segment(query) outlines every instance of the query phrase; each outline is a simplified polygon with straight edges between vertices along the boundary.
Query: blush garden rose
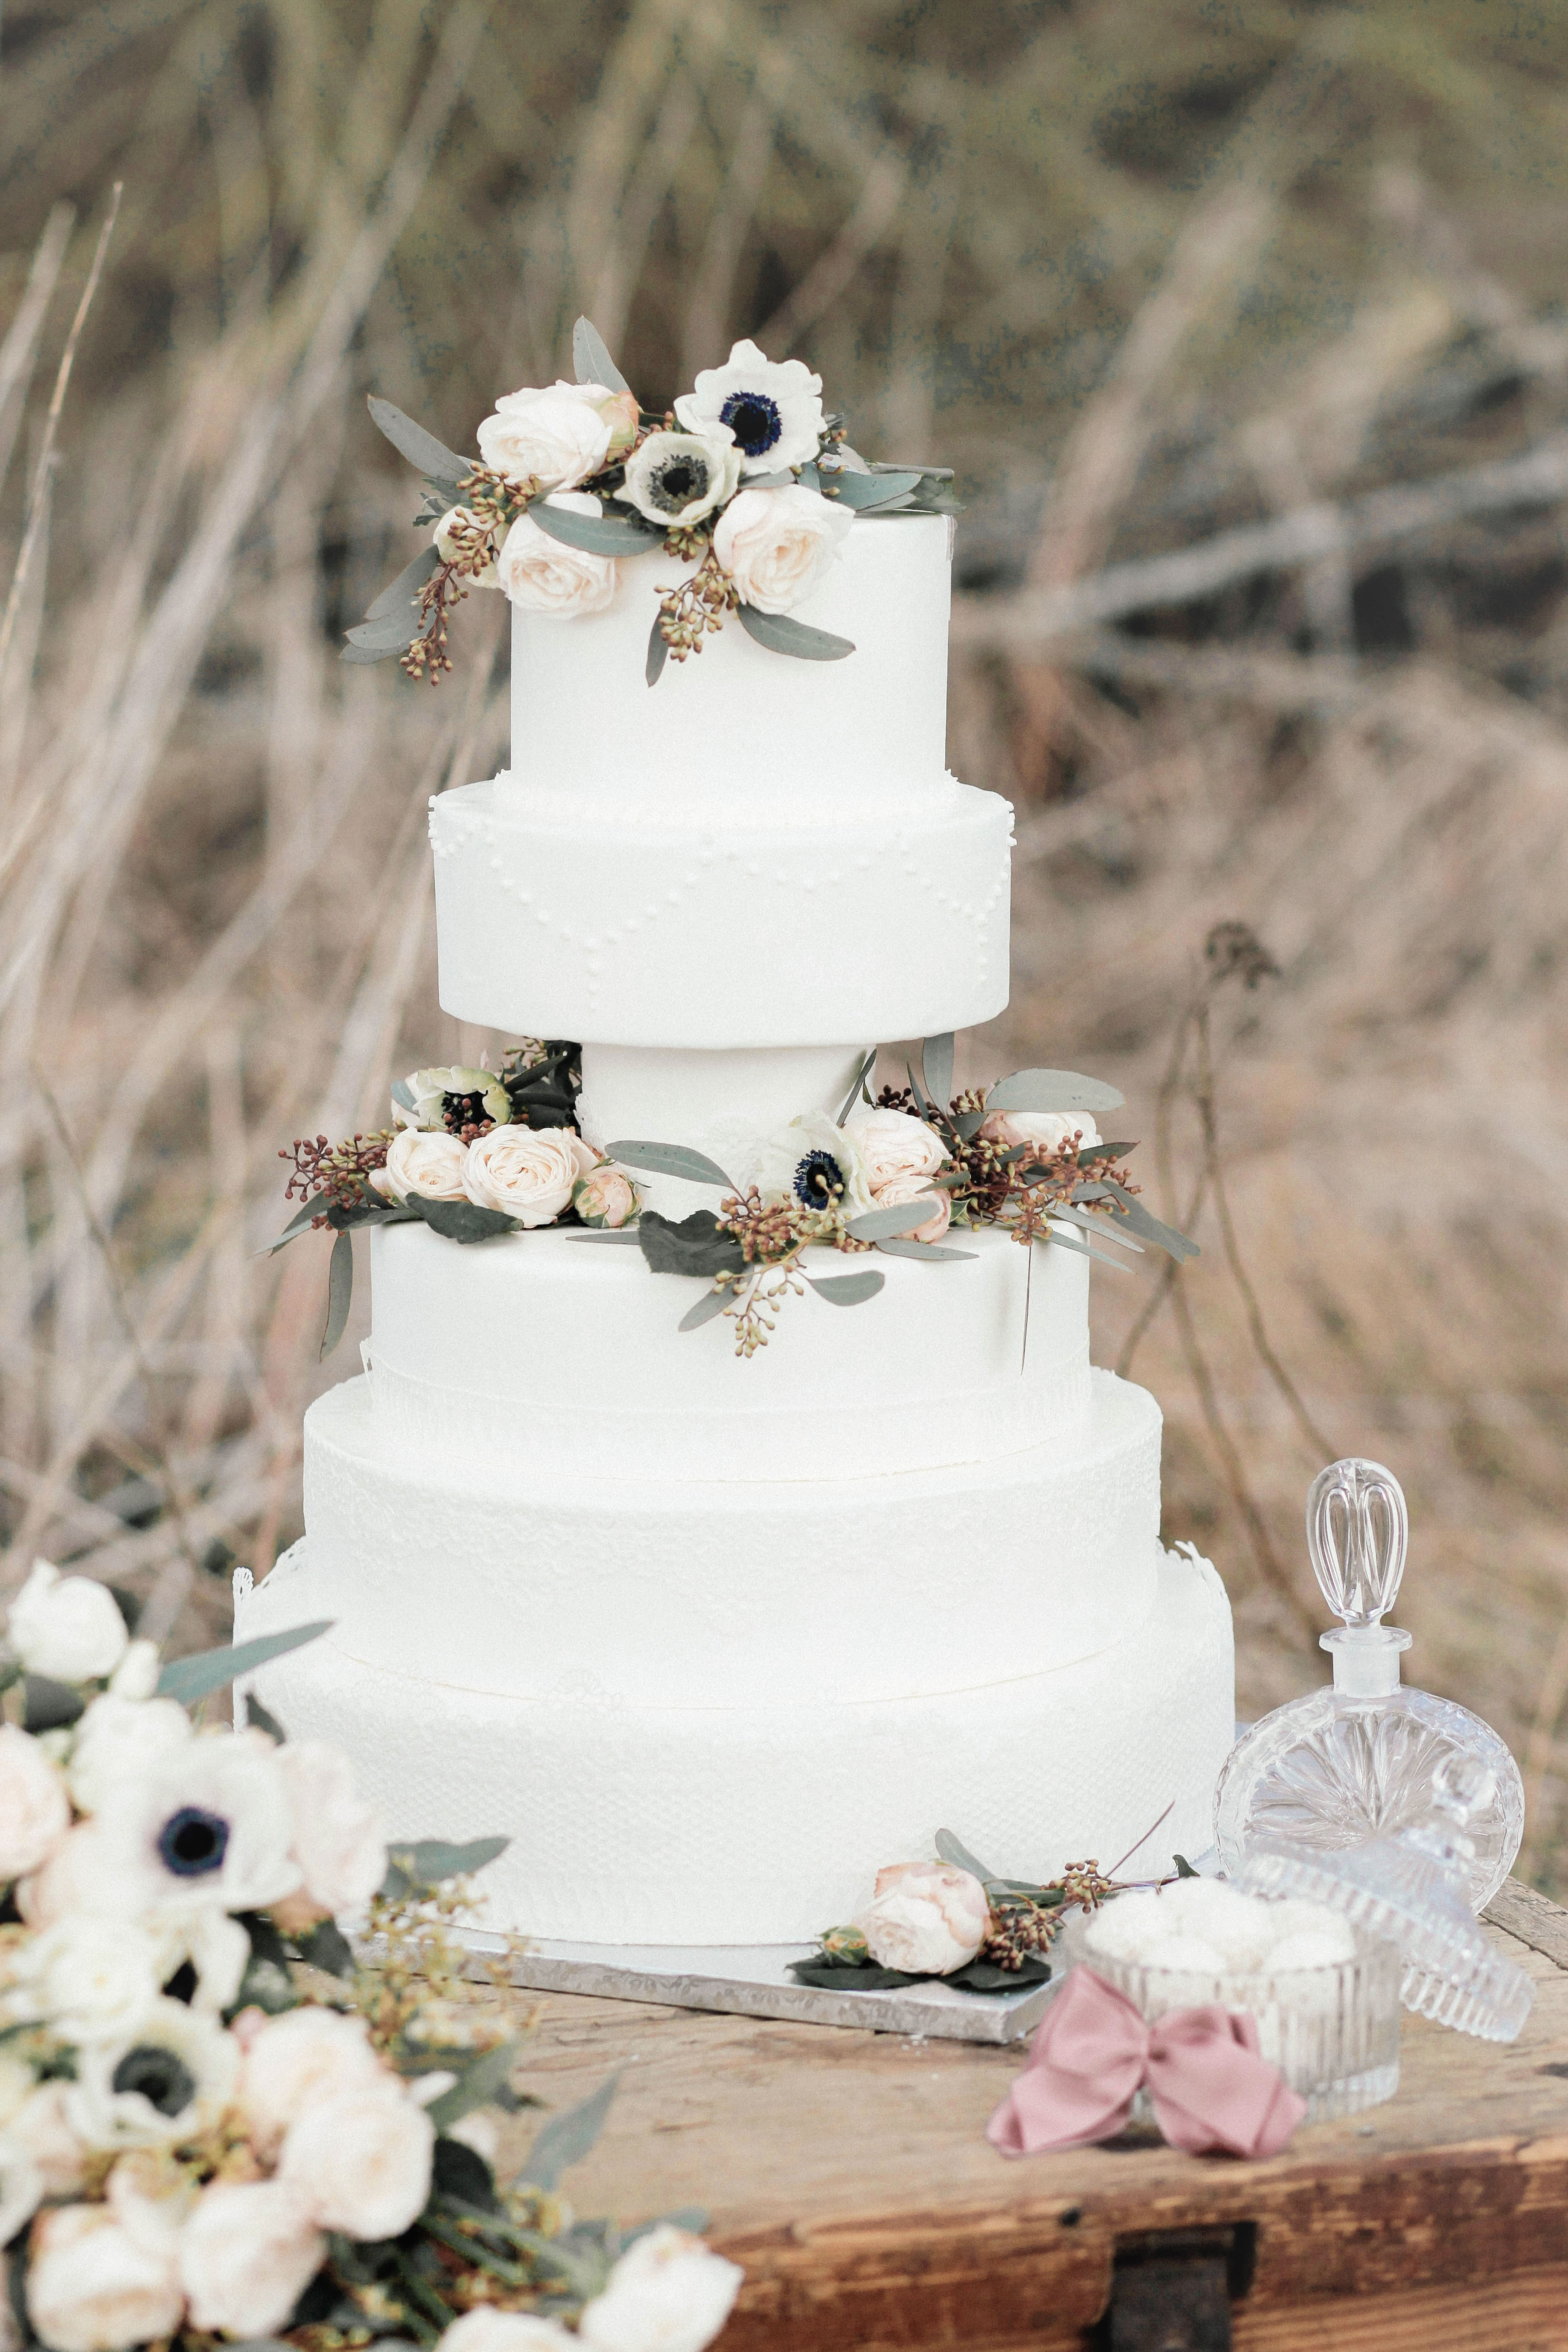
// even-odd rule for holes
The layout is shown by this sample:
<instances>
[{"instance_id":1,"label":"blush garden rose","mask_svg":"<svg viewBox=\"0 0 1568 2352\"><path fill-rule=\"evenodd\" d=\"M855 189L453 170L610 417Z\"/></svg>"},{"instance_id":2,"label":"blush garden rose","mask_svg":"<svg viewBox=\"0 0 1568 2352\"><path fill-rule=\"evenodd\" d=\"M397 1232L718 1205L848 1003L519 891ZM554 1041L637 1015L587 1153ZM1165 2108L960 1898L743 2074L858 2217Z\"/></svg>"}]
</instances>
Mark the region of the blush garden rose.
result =
<instances>
[{"instance_id":1,"label":"blush garden rose","mask_svg":"<svg viewBox=\"0 0 1568 2352\"><path fill-rule=\"evenodd\" d=\"M836 562L854 521L851 513L813 490L798 487L742 491L725 509L713 532L714 559L733 583L742 603L768 614L788 614L806 597Z\"/></svg>"},{"instance_id":2,"label":"blush garden rose","mask_svg":"<svg viewBox=\"0 0 1568 2352\"><path fill-rule=\"evenodd\" d=\"M498 581L510 602L519 608L547 619L566 620L602 611L612 602L619 579L617 560L564 544L541 529L527 514L511 523L498 560ZM598 498L568 492L545 502L589 517L602 512Z\"/></svg>"},{"instance_id":3,"label":"blush garden rose","mask_svg":"<svg viewBox=\"0 0 1568 2352\"><path fill-rule=\"evenodd\" d=\"M574 1132L564 1129L533 1129L510 1124L493 1129L469 1145L465 1178L466 1195L478 1205L504 1213L528 1228L552 1223L571 1202L575 1184L597 1164L598 1155Z\"/></svg>"}]
</instances>

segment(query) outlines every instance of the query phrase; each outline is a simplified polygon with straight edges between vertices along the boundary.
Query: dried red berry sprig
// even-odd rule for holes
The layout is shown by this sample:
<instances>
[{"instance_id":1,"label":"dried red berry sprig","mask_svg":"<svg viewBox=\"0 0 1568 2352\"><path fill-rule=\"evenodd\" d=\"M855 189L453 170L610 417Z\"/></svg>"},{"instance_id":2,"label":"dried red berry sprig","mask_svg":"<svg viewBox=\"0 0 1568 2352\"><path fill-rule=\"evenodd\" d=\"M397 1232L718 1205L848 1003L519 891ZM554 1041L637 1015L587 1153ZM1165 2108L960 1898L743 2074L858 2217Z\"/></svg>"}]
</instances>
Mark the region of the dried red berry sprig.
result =
<instances>
[{"instance_id":1,"label":"dried red berry sprig","mask_svg":"<svg viewBox=\"0 0 1568 2352\"><path fill-rule=\"evenodd\" d=\"M329 1209L349 1210L363 1206L367 1198L379 1198L369 1181L371 1174L385 1166L388 1147L396 1130L388 1129L334 1142L325 1136L297 1139L278 1156L293 1163L294 1171L285 1188L285 1199L321 1199ZM328 1223L326 1209L312 1221L317 1227Z\"/></svg>"}]
</instances>

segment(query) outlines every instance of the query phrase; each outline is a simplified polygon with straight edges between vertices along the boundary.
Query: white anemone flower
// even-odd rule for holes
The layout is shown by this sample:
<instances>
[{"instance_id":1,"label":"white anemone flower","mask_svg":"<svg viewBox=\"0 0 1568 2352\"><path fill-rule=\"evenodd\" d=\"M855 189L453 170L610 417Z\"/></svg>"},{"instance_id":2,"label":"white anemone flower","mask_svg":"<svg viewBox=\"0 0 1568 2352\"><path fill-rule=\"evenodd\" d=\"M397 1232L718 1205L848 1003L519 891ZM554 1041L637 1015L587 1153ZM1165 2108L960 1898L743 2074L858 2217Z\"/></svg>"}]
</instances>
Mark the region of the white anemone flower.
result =
<instances>
[{"instance_id":1,"label":"white anemone flower","mask_svg":"<svg viewBox=\"0 0 1568 2352\"><path fill-rule=\"evenodd\" d=\"M729 427L709 428L705 434L654 432L626 462L624 488L613 494L664 530L691 526L707 517L734 496L741 476L742 454Z\"/></svg>"},{"instance_id":2,"label":"white anemone flower","mask_svg":"<svg viewBox=\"0 0 1568 2352\"><path fill-rule=\"evenodd\" d=\"M218 2021L175 2000L163 1999L153 2004L133 2034L117 2042L94 2043L79 2050L78 2078L66 2094L66 2117L78 2138L88 2147L102 2150L184 2144L213 2125L230 2103L238 2067L239 2046Z\"/></svg>"},{"instance_id":3,"label":"white anemone flower","mask_svg":"<svg viewBox=\"0 0 1568 2352\"><path fill-rule=\"evenodd\" d=\"M740 1173L742 1183L754 1184L764 1201L789 1200L807 1209L829 1209L837 1202L847 1220L871 1208L872 1199L864 1159L852 1135L836 1125L824 1112L805 1113L756 1144Z\"/></svg>"},{"instance_id":4,"label":"white anemone flower","mask_svg":"<svg viewBox=\"0 0 1568 2352\"><path fill-rule=\"evenodd\" d=\"M707 437L718 427L728 428L740 453L742 473L767 473L801 467L816 457L824 428L821 379L798 360L772 363L752 341L744 339L732 346L728 362L722 368L702 371L696 377L694 390L675 400L676 417L688 433Z\"/></svg>"},{"instance_id":5,"label":"white anemone flower","mask_svg":"<svg viewBox=\"0 0 1568 2352\"><path fill-rule=\"evenodd\" d=\"M292 1855L293 1821L289 1793L273 1743L259 1732L205 1734L150 1762L144 1770L104 1793L93 1822L96 1868L86 1907L147 1921L155 1929L165 1918L216 1909L228 1913L264 1909L296 1890L302 1874Z\"/></svg>"},{"instance_id":6,"label":"white anemone flower","mask_svg":"<svg viewBox=\"0 0 1568 2352\"><path fill-rule=\"evenodd\" d=\"M495 1072L480 1067L448 1066L423 1068L411 1073L404 1082L415 1103L412 1110L395 1100L394 1118L400 1126L426 1130L447 1129L448 1113L457 1123L447 1131L457 1133L464 1125L478 1126L487 1119L501 1125L511 1119L511 1101Z\"/></svg>"}]
</instances>

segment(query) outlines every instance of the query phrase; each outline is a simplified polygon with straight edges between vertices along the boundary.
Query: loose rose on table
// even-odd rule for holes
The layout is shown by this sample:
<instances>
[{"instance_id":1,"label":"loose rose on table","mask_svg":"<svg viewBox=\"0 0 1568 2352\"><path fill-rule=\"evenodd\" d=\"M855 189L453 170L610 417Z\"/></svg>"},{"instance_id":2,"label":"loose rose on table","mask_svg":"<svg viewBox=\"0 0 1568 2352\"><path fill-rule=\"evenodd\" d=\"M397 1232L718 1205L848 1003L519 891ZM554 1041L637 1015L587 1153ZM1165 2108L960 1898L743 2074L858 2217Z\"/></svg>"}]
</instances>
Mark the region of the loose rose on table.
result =
<instances>
[{"instance_id":1,"label":"loose rose on table","mask_svg":"<svg viewBox=\"0 0 1568 2352\"><path fill-rule=\"evenodd\" d=\"M880 1966L920 1974L948 1974L975 1958L989 1932L992 1913L984 1887L971 1874L942 1863L888 1865L877 1874L874 1902L854 1920L865 1939L871 1959Z\"/></svg>"}]
</instances>

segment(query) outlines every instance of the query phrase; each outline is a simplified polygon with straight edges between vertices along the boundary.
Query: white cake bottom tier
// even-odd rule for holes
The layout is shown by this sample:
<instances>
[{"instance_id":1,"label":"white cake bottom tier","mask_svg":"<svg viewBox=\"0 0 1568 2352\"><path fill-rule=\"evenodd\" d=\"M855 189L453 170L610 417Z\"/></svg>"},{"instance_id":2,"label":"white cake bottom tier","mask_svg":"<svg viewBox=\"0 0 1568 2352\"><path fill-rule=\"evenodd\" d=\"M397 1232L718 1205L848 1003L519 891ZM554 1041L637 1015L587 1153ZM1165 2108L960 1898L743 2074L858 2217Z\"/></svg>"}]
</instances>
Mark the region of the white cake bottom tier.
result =
<instances>
[{"instance_id":1,"label":"white cake bottom tier","mask_svg":"<svg viewBox=\"0 0 1568 2352\"><path fill-rule=\"evenodd\" d=\"M1053 1245L1027 1251L994 1230L952 1235L969 1261L926 1265L888 1254L847 1260L827 1250L808 1252L807 1271L830 1277L872 1265L886 1276L881 1293L850 1310L809 1293L785 1300L766 1347L737 1362L731 1321L720 1318L687 1334L678 1325L710 1286L699 1278L650 1274L639 1249L542 1229L463 1247L412 1223L373 1235L374 1328L367 1353L375 1429L384 1457L409 1469L492 1485L506 1473L575 1482L584 1492L615 1481L801 1481L855 1478L990 1460L1047 1444L1068 1455L1090 1409L1086 1258Z\"/></svg>"},{"instance_id":2,"label":"white cake bottom tier","mask_svg":"<svg viewBox=\"0 0 1568 2352\"><path fill-rule=\"evenodd\" d=\"M593 1694L631 1704L769 1706L783 1690L800 1701L896 1699L993 1683L999 1664L1033 1674L1100 1651L1145 1620L1153 1605L1158 1556L1160 1410L1146 1391L1096 1371L1089 1410L1070 1444L1042 1444L993 1462L900 1475L768 1484L624 1480L498 1460L486 1475L409 1463L380 1442L365 1380L347 1382L314 1402L305 1420L304 1497L317 1614L342 1620L342 1646L368 1664L532 1700ZM738 1383L753 1367L727 1365Z\"/></svg>"},{"instance_id":3,"label":"white cake bottom tier","mask_svg":"<svg viewBox=\"0 0 1568 2352\"><path fill-rule=\"evenodd\" d=\"M460 1682L374 1670L353 1656L357 1623L279 1660L255 1677L258 1694L294 1736L325 1738L343 1747L395 1837L509 1835L510 1848L479 1882L489 1896L481 1924L563 1939L651 1944L802 1942L865 1907L880 1864L931 1856L936 1831L945 1826L999 1874L1039 1881L1086 1857L1110 1867L1136 1844L1128 1874L1151 1875L1208 1846L1215 1781L1233 1738L1234 1668L1230 1611L1215 1570L1195 1557L1163 1554L1153 1610L1123 1641L1069 1667L946 1694L860 1706L637 1706L578 1697L528 1704L482 1687L483 1662ZM241 1640L322 1614L314 1566L300 1544L239 1608Z\"/></svg>"},{"instance_id":4,"label":"white cake bottom tier","mask_svg":"<svg viewBox=\"0 0 1568 2352\"><path fill-rule=\"evenodd\" d=\"M441 1006L459 1019L503 1031L626 1045L725 1049L805 1045L921 1035L981 1024L1008 1002L1010 805L996 796L942 779L913 778L906 811L790 819L788 795L769 794L764 815L739 797L723 818L603 819L525 790L507 775L440 793L431 803Z\"/></svg>"}]
</instances>

